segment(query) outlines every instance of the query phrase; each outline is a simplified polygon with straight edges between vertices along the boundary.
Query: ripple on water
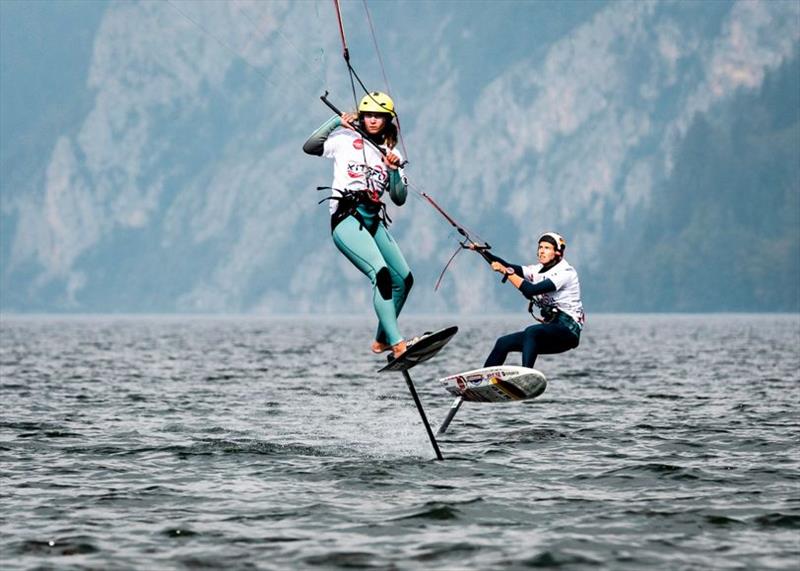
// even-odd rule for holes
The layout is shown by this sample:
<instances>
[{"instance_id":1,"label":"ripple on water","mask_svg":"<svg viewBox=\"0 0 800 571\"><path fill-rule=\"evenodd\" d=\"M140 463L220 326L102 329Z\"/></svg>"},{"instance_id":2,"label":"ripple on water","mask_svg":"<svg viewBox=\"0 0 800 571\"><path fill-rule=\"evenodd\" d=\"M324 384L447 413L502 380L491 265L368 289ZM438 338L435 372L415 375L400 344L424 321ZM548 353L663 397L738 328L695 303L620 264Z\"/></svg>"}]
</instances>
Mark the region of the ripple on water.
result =
<instances>
[{"instance_id":1,"label":"ripple on water","mask_svg":"<svg viewBox=\"0 0 800 571\"><path fill-rule=\"evenodd\" d=\"M85 536L78 535L72 536L61 537L57 540L27 540L19 542L14 547L12 544L12 551L18 555L64 556L83 555L98 553L100 550L95 544L93 538Z\"/></svg>"},{"instance_id":2,"label":"ripple on water","mask_svg":"<svg viewBox=\"0 0 800 571\"><path fill-rule=\"evenodd\" d=\"M711 568L794 569L800 518L797 404L800 400L800 317L771 315L769 322L745 316L595 316L579 349L557 356L543 355L536 364L548 377L547 393L535 401L504 406L466 403L439 442L446 461L437 463L402 376L376 376L383 359L367 353L374 324L366 319L54 318L4 320L0 357L0 397L5 405L0 425L4 502L0 552L11 555L8 569L66 568L405 569L700 569ZM438 357L414 370L414 382L433 427L445 417L452 401L435 379L481 362L495 337L527 322L508 317L458 320L461 331ZM412 332L437 329L453 320L409 318L404 322Z\"/></svg>"}]
</instances>

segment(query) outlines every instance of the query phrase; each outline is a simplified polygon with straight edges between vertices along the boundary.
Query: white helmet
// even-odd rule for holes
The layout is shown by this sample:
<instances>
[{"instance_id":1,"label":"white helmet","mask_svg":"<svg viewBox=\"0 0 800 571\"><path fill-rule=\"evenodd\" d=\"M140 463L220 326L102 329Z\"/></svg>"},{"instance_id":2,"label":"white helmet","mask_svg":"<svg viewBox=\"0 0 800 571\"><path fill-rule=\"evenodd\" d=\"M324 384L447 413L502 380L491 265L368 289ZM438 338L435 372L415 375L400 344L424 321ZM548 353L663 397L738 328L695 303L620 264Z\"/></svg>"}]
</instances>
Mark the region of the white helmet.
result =
<instances>
[{"instance_id":1,"label":"white helmet","mask_svg":"<svg viewBox=\"0 0 800 571\"><path fill-rule=\"evenodd\" d=\"M566 242L564 238L560 234L553 232L549 231L542 234L538 239L537 243L545 242L549 243L553 245L557 252L563 256L566 246Z\"/></svg>"}]
</instances>

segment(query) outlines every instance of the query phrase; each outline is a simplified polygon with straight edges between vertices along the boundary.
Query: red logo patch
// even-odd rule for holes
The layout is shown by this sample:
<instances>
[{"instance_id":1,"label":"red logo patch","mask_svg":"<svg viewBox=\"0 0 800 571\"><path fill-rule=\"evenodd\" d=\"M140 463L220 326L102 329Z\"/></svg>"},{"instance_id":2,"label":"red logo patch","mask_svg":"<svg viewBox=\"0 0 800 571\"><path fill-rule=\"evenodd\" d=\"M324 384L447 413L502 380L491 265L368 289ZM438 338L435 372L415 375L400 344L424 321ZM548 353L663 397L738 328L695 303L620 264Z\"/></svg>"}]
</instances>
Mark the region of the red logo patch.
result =
<instances>
[{"instance_id":1,"label":"red logo patch","mask_svg":"<svg viewBox=\"0 0 800 571\"><path fill-rule=\"evenodd\" d=\"M364 144L363 139L358 138L360 139L355 139L353 142L353 146L356 150L360 150L363 149Z\"/></svg>"}]
</instances>

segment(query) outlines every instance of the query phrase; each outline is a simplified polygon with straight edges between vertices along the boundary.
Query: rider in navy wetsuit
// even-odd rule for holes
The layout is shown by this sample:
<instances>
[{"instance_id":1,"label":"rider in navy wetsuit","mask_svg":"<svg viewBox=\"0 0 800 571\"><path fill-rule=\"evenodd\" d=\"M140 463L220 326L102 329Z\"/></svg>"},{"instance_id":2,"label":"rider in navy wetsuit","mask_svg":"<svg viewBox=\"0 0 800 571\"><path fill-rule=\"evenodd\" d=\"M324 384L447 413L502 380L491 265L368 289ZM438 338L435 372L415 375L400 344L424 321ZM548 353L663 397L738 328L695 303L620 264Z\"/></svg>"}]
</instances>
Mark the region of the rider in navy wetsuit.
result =
<instances>
[{"instance_id":1,"label":"rider in navy wetsuit","mask_svg":"<svg viewBox=\"0 0 800 571\"><path fill-rule=\"evenodd\" d=\"M509 352L518 351L522 353L522 366L532 368L539 354L552 354L564 352L578 346L584 322L584 314L580 294L580 286L577 272L564 258L566 243L562 236L554 232L546 232L538 240L538 264L526 266L511 264L487 251L492 263L492 269L508 276L508 281L531 301L531 310L535 304L541 311L542 318L540 323L529 326L525 330L505 335L497 339L491 352L484 363L484 367L503 365Z\"/></svg>"}]
</instances>

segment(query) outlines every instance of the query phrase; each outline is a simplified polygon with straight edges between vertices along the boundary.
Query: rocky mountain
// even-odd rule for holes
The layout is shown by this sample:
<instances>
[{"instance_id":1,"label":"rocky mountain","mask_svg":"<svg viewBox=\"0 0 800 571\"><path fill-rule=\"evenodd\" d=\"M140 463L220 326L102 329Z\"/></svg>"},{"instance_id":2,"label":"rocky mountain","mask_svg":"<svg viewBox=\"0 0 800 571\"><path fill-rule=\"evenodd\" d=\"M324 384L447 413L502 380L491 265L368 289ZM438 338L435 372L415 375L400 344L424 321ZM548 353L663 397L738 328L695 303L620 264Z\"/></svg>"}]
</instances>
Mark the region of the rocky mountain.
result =
<instances>
[{"instance_id":1,"label":"rocky mountain","mask_svg":"<svg viewBox=\"0 0 800 571\"><path fill-rule=\"evenodd\" d=\"M740 2L371 2L343 2L343 19L353 65L370 89L389 90L397 103L413 193L403 209L391 208L392 229L417 278L407 311L472 313L523 309L523 299L500 284L477 255L461 253L436 294L432 285L457 244L457 235L416 193L424 190L507 259L532 262L538 233L553 228L568 237L568 259L579 269L588 311L800 311L800 6L796 1ZM189 312L308 313L369 312L369 287L330 242L327 212L315 187L330 184L331 163L300 151L305 138L331 114L318 98L325 90L341 107L352 107L353 98L331 1L28 2L5 0L0 7L0 310L4 312Z\"/></svg>"}]
</instances>

